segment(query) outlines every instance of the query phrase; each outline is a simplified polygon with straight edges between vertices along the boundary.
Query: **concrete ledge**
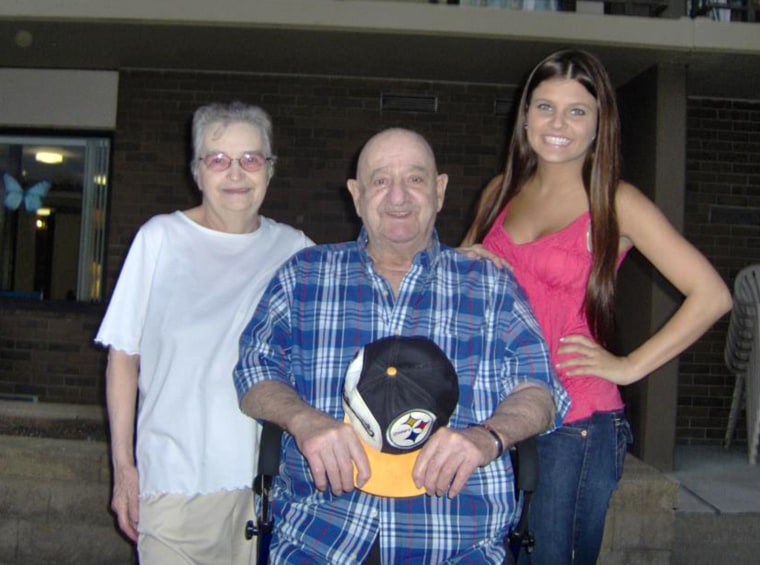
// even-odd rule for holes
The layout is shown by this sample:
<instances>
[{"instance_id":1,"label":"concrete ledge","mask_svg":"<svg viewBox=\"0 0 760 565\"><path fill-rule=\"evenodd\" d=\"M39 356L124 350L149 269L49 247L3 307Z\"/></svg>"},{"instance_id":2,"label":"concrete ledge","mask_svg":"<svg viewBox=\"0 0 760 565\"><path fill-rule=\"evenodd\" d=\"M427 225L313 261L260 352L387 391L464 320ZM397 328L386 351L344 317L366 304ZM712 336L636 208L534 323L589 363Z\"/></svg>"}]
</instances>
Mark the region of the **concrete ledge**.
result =
<instances>
[{"instance_id":1,"label":"concrete ledge","mask_svg":"<svg viewBox=\"0 0 760 565\"><path fill-rule=\"evenodd\" d=\"M0 473L4 478L11 477L40 480L77 481L106 484L110 484L110 468L108 448L106 442L84 441L0 435Z\"/></svg>"},{"instance_id":2,"label":"concrete ledge","mask_svg":"<svg viewBox=\"0 0 760 565\"><path fill-rule=\"evenodd\" d=\"M28 478L13 478L1 477L0 482L0 506L3 516L12 516L26 520L40 519L62 523L72 523L99 526L114 526L114 519L109 511L110 497L110 484L35 480L32 485Z\"/></svg>"},{"instance_id":3,"label":"concrete ledge","mask_svg":"<svg viewBox=\"0 0 760 565\"><path fill-rule=\"evenodd\" d=\"M48 522L0 519L0 562L17 565L132 565L136 563L132 546L120 537L115 531L113 526L102 526L84 525L58 521ZM6 537L14 537L8 545Z\"/></svg>"},{"instance_id":4,"label":"concrete ledge","mask_svg":"<svg viewBox=\"0 0 760 565\"><path fill-rule=\"evenodd\" d=\"M666 565L670 563L674 536L675 511L678 501L679 483L653 467L628 454L626 459L624 473L617 490L612 498L606 520L604 537L598 565Z\"/></svg>"},{"instance_id":5,"label":"concrete ledge","mask_svg":"<svg viewBox=\"0 0 760 565\"><path fill-rule=\"evenodd\" d=\"M0 434L14 436L107 441L107 420L104 408L93 405L81 405L0 400Z\"/></svg>"},{"instance_id":6,"label":"concrete ledge","mask_svg":"<svg viewBox=\"0 0 760 565\"><path fill-rule=\"evenodd\" d=\"M728 514L697 512L679 512L675 533L675 541L671 563L673 565L690 565L700 563L742 565L756 565L760 560L760 516L756 513L746 513Z\"/></svg>"},{"instance_id":7,"label":"concrete ledge","mask_svg":"<svg viewBox=\"0 0 760 565\"><path fill-rule=\"evenodd\" d=\"M6 417L11 418L62 419L103 422L105 415L104 408L94 405L88 405L38 402L30 402L7 400L0 400L0 417Z\"/></svg>"},{"instance_id":8,"label":"concrete ledge","mask_svg":"<svg viewBox=\"0 0 760 565\"><path fill-rule=\"evenodd\" d=\"M0 435L0 529L0 563L75 563L79 564L132 563L132 547L118 532L108 508L111 484L108 444L104 441L36 437L37 433L53 432L76 438L76 432L84 430L87 436L94 428L105 434L105 417L101 407L0 401L0 434L5 426L15 432L28 432L32 435ZM673 549L675 512L678 502L679 484L653 467L630 455L626 459L623 477L612 499L606 523L599 565L665 565L670 563Z\"/></svg>"},{"instance_id":9,"label":"concrete ledge","mask_svg":"<svg viewBox=\"0 0 760 565\"><path fill-rule=\"evenodd\" d=\"M109 507L111 491L111 477L107 443L100 441L72 440L0 435L0 554L0 564L34 565L131 565L135 563L133 545L119 533Z\"/></svg>"},{"instance_id":10,"label":"concrete ledge","mask_svg":"<svg viewBox=\"0 0 760 565\"><path fill-rule=\"evenodd\" d=\"M132 545L119 534L108 508L112 486L107 442L0 435L0 565L130 565L135 564ZM612 499L607 518L599 565L690 565L696 563L754 565L760 552L760 513L677 512L679 488L678 482L629 454L622 480ZM59 410L46 407L47 413L61 415Z\"/></svg>"},{"instance_id":11,"label":"concrete ledge","mask_svg":"<svg viewBox=\"0 0 760 565\"><path fill-rule=\"evenodd\" d=\"M0 563L112 564L132 564L132 547L118 532L108 508L111 486L108 446L105 442L0 435L0 532ZM678 498L679 483L634 457L628 456L621 484L612 498L599 565L665 565L670 563L674 532L674 511Z\"/></svg>"}]
</instances>

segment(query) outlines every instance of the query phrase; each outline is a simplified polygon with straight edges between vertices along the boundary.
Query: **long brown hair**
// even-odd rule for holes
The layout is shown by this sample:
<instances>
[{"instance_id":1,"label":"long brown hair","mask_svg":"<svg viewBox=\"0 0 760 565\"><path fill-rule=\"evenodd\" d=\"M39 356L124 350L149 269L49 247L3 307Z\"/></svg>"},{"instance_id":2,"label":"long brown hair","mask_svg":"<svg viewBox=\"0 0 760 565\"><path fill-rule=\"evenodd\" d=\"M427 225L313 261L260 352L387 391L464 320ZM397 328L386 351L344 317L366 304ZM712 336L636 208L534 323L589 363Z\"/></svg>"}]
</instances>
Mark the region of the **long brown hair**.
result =
<instances>
[{"instance_id":1,"label":"long brown hair","mask_svg":"<svg viewBox=\"0 0 760 565\"><path fill-rule=\"evenodd\" d=\"M544 81L551 79L569 79L577 81L596 99L598 108L597 135L585 158L583 169L583 182L588 199L591 219L592 266L584 301L585 314L593 335L602 343L608 343L614 331L614 295L619 239L619 229L615 207L615 196L620 177L620 126L615 93L606 70L596 57L582 50L562 50L549 55L533 69L523 90L507 154L505 170L484 189L479 201L474 221L465 237L464 244L471 244L482 240L507 202L516 195L536 171L538 158L528 142L525 126L527 110L536 87Z\"/></svg>"}]
</instances>

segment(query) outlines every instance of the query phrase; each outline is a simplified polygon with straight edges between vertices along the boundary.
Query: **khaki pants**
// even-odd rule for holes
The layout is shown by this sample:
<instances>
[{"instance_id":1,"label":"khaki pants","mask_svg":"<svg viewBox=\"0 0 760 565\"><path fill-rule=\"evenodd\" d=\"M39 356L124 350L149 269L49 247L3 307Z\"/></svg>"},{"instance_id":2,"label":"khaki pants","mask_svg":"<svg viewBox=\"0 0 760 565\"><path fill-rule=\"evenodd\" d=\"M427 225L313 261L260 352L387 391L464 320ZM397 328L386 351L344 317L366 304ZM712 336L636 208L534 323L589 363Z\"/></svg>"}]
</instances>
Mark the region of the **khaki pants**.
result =
<instances>
[{"instance_id":1,"label":"khaki pants","mask_svg":"<svg viewBox=\"0 0 760 565\"><path fill-rule=\"evenodd\" d=\"M252 493L249 489L188 497L179 495L158 495L139 500L138 551L141 565L251 565L256 563L256 539L246 540L244 534L245 522L253 517Z\"/></svg>"}]
</instances>

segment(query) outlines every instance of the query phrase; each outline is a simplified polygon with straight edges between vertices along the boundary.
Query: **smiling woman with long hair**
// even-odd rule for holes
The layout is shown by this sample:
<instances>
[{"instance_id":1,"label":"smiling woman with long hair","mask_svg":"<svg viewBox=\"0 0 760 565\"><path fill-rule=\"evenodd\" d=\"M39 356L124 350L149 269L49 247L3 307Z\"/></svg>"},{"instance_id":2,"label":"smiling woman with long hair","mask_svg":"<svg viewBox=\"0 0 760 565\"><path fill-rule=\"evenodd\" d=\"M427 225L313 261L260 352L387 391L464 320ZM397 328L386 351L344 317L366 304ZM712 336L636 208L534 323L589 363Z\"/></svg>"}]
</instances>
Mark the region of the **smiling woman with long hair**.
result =
<instances>
[{"instance_id":1,"label":"smiling woman with long hair","mask_svg":"<svg viewBox=\"0 0 760 565\"><path fill-rule=\"evenodd\" d=\"M523 91L504 170L487 185L479 201L476 217L461 245L483 255L494 254L507 261L526 292L551 351L552 361L573 402L561 428L538 439L540 481L529 512L536 539L532 564L595 564L599 552L609 500L621 475L627 444L632 440L618 386L634 383L680 354L731 308L730 291L706 258L674 229L657 207L636 188L620 179L620 126L614 90L604 66L586 51L564 50L549 55L534 68ZM613 355L607 348L614 331L614 295L617 270L628 251L635 246L686 299L660 330L626 356Z\"/></svg>"}]
</instances>

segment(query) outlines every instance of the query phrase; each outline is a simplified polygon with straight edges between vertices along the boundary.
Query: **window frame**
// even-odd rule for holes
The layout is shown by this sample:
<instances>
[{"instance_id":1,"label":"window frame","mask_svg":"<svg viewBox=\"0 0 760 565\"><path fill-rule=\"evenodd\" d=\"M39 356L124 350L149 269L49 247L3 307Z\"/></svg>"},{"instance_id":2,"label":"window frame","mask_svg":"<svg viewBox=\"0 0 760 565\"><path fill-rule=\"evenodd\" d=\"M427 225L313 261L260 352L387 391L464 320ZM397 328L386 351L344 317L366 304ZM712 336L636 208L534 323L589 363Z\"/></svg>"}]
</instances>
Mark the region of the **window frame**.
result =
<instances>
[{"instance_id":1,"label":"window frame","mask_svg":"<svg viewBox=\"0 0 760 565\"><path fill-rule=\"evenodd\" d=\"M84 161L82 169L82 193L78 245L78 253L75 298L76 303L100 304L104 299L104 288L107 254L107 234L108 230L113 138L111 132L73 130L61 131L21 130L15 129L0 129L0 144L68 146L84 149ZM14 289L0 292L0 300L13 300L28 299L27 293L18 292ZM62 302L61 299L40 298L43 303ZM6 214L4 205L0 213Z\"/></svg>"}]
</instances>

